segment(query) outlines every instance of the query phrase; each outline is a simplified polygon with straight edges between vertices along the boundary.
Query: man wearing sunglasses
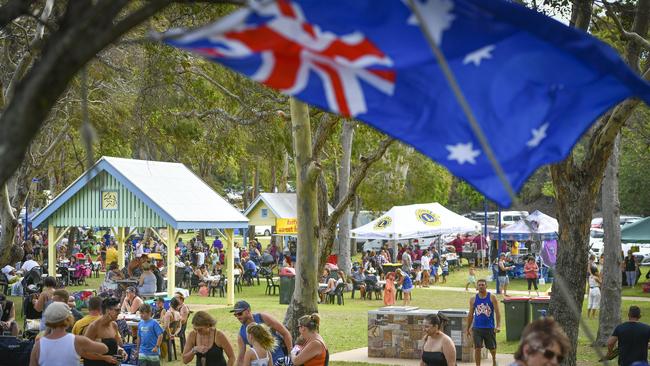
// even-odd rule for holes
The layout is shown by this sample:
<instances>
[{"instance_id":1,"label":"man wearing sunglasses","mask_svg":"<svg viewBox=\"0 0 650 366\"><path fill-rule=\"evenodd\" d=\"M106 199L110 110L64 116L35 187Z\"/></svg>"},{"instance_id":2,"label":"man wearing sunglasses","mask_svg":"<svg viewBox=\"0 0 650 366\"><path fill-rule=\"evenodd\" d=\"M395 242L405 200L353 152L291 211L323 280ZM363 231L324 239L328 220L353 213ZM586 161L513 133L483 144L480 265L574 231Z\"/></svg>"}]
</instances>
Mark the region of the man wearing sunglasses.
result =
<instances>
[{"instance_id":1,"label":"man wearing sunglasses","mask_svg":"<svg viewBox=\"0 0 650 366\"><path fill-rule=\"evenodd\" d=\"M617 343L618 344L619 354L619 365L624 366L631 365L638 361L647 362L648 354L648 344L650 340L650 326L639 321L641 317L641 312L639 307L634 305L629 307L628 316L628 321L617 326L614 330L612 336L610 336L607 343L609 351L612 352Z\"/></svg>"},{"instance_id":2,"label":"man wearing sunglasses","mask_svg":"<svg viewBox=\"0 0 650 366\"><path fill-rule=\"evenodd\" d=\"M514 355L516 361L510 366L559 366L566 356L570 348L570 342L568 337L559 325L551 318L544 318L534 321L526 326L522 334L522 340L517 350Z\"/></svg>"},{"instance_id":3,"label":"man wearing sunglasses","mask_svg":"<svg viewBox=\"0 0 650 366\"><path fill-rule=\"evenodd\" d=\"M277 340L278 347L272 352L273 366L288 366L290 363L290 358L288 352L293 347L291 334L287 328L279 321L269 314L265 313L252 313L248 303L242 300L236 303L233 310L229 311L242 323L239 333L238 340L238 350L237 365L242 365L244 360L244 356L246 352L246 347L251 345L247 338L246 329L248 325L254 322L260 324L266 324L272 331Z\"/></svg>"}]
</instances>

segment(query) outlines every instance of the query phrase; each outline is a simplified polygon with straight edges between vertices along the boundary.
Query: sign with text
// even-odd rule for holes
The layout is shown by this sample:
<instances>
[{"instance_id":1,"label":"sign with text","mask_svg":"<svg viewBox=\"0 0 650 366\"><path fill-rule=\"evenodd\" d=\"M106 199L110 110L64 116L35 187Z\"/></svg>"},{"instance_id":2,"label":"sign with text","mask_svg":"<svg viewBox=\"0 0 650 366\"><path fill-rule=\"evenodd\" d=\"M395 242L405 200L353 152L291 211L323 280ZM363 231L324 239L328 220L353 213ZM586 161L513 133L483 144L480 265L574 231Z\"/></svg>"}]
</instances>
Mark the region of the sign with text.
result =
<instances>
[{"instance_id":1,"label":"sign with text","mask_svg":"<svg viewBox=\"0 0 650 366\"><path fill-rule=\"evenodd\" d=\"M283 218L277 218L276 221L276 234L281 235L293 235L297 234L297 218L291 218L287 219Z\"/></svg>"}]
</instances>

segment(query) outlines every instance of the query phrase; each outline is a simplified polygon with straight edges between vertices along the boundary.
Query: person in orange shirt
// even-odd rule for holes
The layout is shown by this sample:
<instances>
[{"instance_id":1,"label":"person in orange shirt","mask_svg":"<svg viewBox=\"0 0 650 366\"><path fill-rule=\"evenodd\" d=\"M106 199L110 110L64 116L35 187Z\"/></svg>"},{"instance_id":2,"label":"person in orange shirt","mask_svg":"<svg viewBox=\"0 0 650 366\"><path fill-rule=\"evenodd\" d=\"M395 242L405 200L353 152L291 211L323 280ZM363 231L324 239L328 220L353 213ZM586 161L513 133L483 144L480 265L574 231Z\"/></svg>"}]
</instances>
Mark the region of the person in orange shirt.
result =
<instances>
[{"instance_id":1,"label":"person in orange shirt","mask_svg":"<svg viewBox=\"0 0 650 366\"><path fill-rule=\"evenodd\" d=\"M323 339L319 333L320 318L318 314L314 313L315 314L302 316L298 321L299 332L300 336L304 338L305 344L303 348L296 354L291 353L291 359L295 365L312 366L325 366L329 355L327 347Z\"/></svg>"}]
</instances>

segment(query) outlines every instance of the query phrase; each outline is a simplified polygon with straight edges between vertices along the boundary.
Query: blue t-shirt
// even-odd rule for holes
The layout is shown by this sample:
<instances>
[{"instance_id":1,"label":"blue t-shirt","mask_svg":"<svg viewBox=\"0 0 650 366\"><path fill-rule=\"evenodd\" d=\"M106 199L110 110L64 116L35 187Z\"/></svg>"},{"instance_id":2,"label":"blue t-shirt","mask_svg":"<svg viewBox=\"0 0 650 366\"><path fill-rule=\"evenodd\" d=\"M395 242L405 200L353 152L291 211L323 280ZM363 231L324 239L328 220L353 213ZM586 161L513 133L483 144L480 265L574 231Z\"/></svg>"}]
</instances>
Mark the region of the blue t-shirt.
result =
<instances>
[{"instance_id":1,"label":"blue t-shirt","mask_svg":"<svg viewBox=\"0 0 650 366\"><path fill-rule=\"evenodd\" d=\"M156 345L158 336L160 336L163 332L163 330L156 320L152 319L146 320L148 321L142 320L138 323L138 336L140 340L140 346L139 353L145 355L159 355L160 350L159 348L158 353L153 353L152 350Z\"/></svg>"}]
</instances>

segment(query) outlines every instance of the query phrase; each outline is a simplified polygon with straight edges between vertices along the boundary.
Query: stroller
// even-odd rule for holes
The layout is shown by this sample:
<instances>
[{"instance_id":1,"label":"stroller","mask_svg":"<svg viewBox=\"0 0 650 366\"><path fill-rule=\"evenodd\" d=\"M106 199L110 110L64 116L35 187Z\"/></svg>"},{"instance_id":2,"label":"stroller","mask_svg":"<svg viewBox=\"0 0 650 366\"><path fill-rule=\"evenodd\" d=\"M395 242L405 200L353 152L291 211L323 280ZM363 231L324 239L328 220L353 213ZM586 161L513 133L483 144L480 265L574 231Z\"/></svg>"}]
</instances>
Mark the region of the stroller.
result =
<instances>
[{"instance_id":1,"label":"stroller","mask_svg":"<svg viewBox=\"0 0 650 366\"><path fill-rule=\"evenodd\" d=\"M37 311L34 307L32 300L35 297L40 293L40 288L33 284L32 284L24 288L24 291L22 305L22 313L24 317L24 322L23 327L24 331L23 336L28 339L34 339L39 332L40 328L40 323L42 315L42 312Z\"/></svg>"}]
</instances>

